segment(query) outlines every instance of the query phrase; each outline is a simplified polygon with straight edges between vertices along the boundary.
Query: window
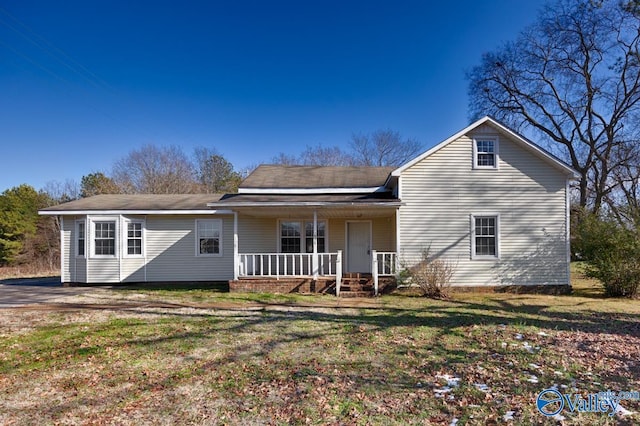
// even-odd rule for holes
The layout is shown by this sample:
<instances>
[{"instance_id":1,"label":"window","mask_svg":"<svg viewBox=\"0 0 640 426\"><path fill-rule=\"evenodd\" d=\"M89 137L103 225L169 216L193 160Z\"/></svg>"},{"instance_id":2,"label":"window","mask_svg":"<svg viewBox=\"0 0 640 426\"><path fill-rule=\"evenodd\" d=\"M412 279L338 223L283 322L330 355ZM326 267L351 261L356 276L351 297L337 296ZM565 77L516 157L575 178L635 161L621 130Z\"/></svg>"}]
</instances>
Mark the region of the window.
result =
<instances>
[{"instance_id":1,"label":"window","mask_svg":"<svg viewBox=\"0 0 640 426\"><path fill-rule=\"evenodd\" d=\"M94 254L97 256L115 256L115 233L116 225L115 221L96 221L94 224Z\"/></svg>"},{"instance_id":2,"label":"window","mask_svg":"<svg viewBox=\"0 0 640 426\"><path fill-rule=\"evenodd\" d=\"M493 138L474 139L474 168L479 168L496 169L498 165L498 146L497 139Z\"/></svg>"},{"instance_id":3,"label":"window","mask_svg":"<svg viewBox=\"0 0 640 426\"><path fill-rule=\"evenodd\" d=\"M304 252L309 253L313 253L313 221L280 221L280 251L283 253L300 253ZM322 221L317 221L317 252L322 253L326 251L326 222ZM304 228L304 234L302 231Z\"/></svg>"},{"instance_id":4,"label":"window","mask_svg":"<svg viewBox=\"0 0 640 426\"><path fill-rule=\"evenodd\" d=\"M85 220L76 221L76 255L80 257L85 257L86 234L85 226Z\"/></svg>"},{"instance_id":5,"label":"window","mask_svg":"<svg viewBox=\"0 0 640 426\"><path fill-rule=\"evenodd\" d=\"M300 253L301 249L301 229L300 222L281 222L280 230L281 244L281 253Z\"/></svg>"},{"instance_id":6,"label":"window","mask_svg":"<svg viewBox=\"0 0 640 426\"><path fill-rule=\"evenodd\" d=\"M127 221L126 233L127 249L126 256L141 256L143 253L143 221Z\"/></svg>"},{"instance_id":7,"label":"window","mask_svg":"<svg viewBox=\"0 0 640 426\"><path fill-rule=\"evenodd\" d=\"M325 252L325 222L317 221L317 252L321 253ZM306 222L305 225L306 233L306 253L313 253L313 222Z\"/></svg>"},{"instance_id":8,"label":"window","mask_svg":"<svg viewBox=\"0 0 640 426\"><path fill-rule=\"evenodd\" d=\"M481 258L492 259L499 258L499 216L495 215L486 215L481 216L472 216L473 237L472 240L472 258Z\"/></svg>"},{"instance_id":9,"label":"window","mask_svg":"<svg viewBox=\"0 0 640 426\"><path fill-rule=\"evenodd\" d=\"M205 219L201 220L196 220L197 246L196 251L196 255L201 256L220 256L222 253L221 246L222 248L222 239L221 235L222 221L219 219Z\"/></svg>"}]
</instances>

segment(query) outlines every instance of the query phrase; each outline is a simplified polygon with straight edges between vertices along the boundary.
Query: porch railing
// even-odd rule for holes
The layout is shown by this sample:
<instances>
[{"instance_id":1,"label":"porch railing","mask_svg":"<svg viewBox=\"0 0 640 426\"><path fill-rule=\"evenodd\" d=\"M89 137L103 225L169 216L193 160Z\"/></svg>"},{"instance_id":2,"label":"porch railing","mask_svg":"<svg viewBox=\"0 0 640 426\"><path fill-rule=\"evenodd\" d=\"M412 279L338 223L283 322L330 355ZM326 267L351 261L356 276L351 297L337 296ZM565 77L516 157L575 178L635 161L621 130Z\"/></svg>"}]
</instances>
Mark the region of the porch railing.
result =
<instances>
[{"instance_id":1,"label":"porch railing","mask_svg":"<svg viewBox=\"0 0 640 426\"><path fill-rule=\"evenodd\" d=\"M309 276L335 276L337 270L336 266L340 253L317 253L317 268L316 270L313 253L243 253L239 255L239 277L276 277Z\"/></svg>"},{"instance_id":2,"label":"porch railing","mask_svg":"<svg viewBox=\"0 0 640 426\"><path fill-rule=\"evenodd\" d=\"M379 276L394 276L397 274L399 266L398 265L398 258L396 252L386 252L376 251L377 263L377 271Z\"/></svg>"},{"instance_id":3,"label":"porch railing","mask_svg":"<svg viewBox=\"0 0 640 426\"><path fill-rule=\"evenodd\" d=\"M336 282L336 295L340 294L341 283L343 274L342 250L332 253L273 253L244 253L238 254L239 266L238 276L243 278L250 277L286 277L335 276ZM371 270L374 283L374 293L378 295L378 284L380 276L394 276L399 272L398 257L396 252L379 252L371 250Z\"/></svg>"}]
</instances>

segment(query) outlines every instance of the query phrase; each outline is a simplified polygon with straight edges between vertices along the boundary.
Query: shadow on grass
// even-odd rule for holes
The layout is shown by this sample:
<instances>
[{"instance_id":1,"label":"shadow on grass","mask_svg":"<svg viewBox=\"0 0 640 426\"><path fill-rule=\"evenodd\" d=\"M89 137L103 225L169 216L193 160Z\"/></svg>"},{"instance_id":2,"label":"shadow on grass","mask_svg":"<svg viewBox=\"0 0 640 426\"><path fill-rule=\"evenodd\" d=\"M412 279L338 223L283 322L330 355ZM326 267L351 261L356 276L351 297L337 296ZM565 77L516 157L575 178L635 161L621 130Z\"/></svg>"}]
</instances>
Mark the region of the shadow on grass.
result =
<instances>
[{"instance_id":1,"label":"shadow on grass","mask_svg":"<svg viewBox=\"0 0 640 426\"><path fill-rule=\"evenodd\" d=\"M217 281L215 282L173 282L169 283L155 282L141 283L125 284L127 283L113 285L113 290L160 290L170 292L182 292L186 290L208 290L217 293L229 293L229 286L228 281Z\"/></svg>"}]
</instances>

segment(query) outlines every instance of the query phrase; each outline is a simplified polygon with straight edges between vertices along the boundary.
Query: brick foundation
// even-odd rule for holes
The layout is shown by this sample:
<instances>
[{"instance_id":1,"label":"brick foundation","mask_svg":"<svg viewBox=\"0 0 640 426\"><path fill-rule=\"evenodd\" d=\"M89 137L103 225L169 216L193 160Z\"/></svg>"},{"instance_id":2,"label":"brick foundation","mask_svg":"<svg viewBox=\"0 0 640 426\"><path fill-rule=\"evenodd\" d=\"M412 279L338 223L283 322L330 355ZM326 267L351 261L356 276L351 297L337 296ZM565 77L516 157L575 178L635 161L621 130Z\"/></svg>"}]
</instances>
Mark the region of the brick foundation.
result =
<instances>
[{"instance_id":1,"label":"brick foundation","mask_svg":"<svg viewBox=\"0 0 640 426\"><path fill-rule=\"evenodd\" d=\"M329 294L335 294L335 286L336 282L334 278L320 278L316 280L304 277L294 278L245 278L229 281L229 292L236 292L282 293ZM395 277L379 277L379 294L388 294L396 288L396 281Z\"/></svg>"},{"instance_id":2,"label":"brick foundation","mask_svg":"<svg viewBox=\"0 0 640 426\"><path fill-rule=\"evenodd\" d=\"M299 277L301 278L282 278L278 279L272 278L245 278L237 280L229 280L229 292L245 292L278 293L335 293L335 279L326 279L320 278L316 280L311 278Z\"/></svg>"}]
</instances>

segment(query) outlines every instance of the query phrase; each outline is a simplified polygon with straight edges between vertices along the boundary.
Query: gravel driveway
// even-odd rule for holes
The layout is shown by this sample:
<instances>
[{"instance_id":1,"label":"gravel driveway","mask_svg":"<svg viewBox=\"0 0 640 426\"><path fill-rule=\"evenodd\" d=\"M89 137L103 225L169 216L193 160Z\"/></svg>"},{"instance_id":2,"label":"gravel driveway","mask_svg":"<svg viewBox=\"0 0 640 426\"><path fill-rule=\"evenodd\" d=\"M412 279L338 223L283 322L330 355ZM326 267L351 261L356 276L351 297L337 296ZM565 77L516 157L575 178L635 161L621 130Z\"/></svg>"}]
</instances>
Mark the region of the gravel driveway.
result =
<instances>
[{"instance_id":1,"label":"gravel driveway","mask_svg":"<svg viewBox=\"0 0 640 426\"><path fill-rule=\"evenodd\" d=\"M63 287L60 283L60 277L53 277L49 278L12 280L4 280L0 281L0 309L5 308L9 308L35 304L64 302L65 298L75 296L92 290L88 287Z\"/></svg>"}]
</instances>

